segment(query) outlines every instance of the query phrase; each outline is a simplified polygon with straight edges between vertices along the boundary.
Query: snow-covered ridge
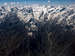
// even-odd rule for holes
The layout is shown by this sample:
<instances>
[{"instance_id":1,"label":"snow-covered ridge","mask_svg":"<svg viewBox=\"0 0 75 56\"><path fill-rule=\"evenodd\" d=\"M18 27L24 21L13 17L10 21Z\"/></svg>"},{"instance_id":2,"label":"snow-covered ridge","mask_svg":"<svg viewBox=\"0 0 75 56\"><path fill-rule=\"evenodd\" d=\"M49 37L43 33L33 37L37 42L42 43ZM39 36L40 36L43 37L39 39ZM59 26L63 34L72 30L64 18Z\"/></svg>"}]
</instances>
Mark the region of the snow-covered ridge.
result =
<instances>
[{"instance_id":1,"label":"snow-covered ridge","mask_svg":"<svg viewBox=\"0 0 75 56\"><path fill-rule=\"evenodd\" d=\"M29 7L25 6L18 8L20 7L13 7L9 6L11 7L7 6L8 7L4 6L1 6L0 9L0 20L8 14L10 13L8 12L11 12L16 13L19 18L21 18L21 20L25 20L23 21L27 22L32 18L33 18L41 22L42 21L54 20L55 21L59 24L63 22L63 20L67 20L66 21L68 24L70 22L70 18L72 18L73 21L74 19L75 13L75 9L70 7L59 7L61 6L56 7L52 7L48 8L47 6L40 6L36 5L38 6L27 6Z\"/></svg>"},{"instance_id":2,"label":"snow-covered ridge","mask_svg":"<svg viewBox=\"0 0 75 56\"><path fill-rule=\"evenodd\" d=\"M48 56L52 55L50 56L68 56L68 54L66 55L67 52L70 47L70 46L73 40L75 43L75 37L74 39L75 35L75 9L70 7L66 7L62 6L64 7L57 6L59 7L55 7L39 6L31 6L15 7L5 6L1 6L0 9L0 39L3 41L0 41L1 44L2 42L2 45L0 49L0 52L7 53L2 55L3 56L10 56L10 53L12 56L13 51L16 51L16 48L18 50L21 44L22 47L22 44L24 48L21 50L24 51L24 50L25 48L29 48L28 50L28 52L30 48L30 50L31 51L35 51L33 52L34 54L36 49L37 50L37 52L39 48L40 50L39 49L40 53L41 56L44 56L42 55L41 54L41 52L44 53L44 51L46 51L47 54L47 52L48 50ZM20 51L19 49L19 53L21 52L21 56L23 55L24 52L23 53ZM35 45L35 46L33 45L34 43ZM30 53L30 52L28 53L29 55ZM42 49L46 49L44 50ZM38 52L36 53L38 54ZM48 44L50 45L47 45ZM38 46L40 47L37 47ZM45 55L46 56L47 56L47 55Z\"/></svg>"}]
</instances>

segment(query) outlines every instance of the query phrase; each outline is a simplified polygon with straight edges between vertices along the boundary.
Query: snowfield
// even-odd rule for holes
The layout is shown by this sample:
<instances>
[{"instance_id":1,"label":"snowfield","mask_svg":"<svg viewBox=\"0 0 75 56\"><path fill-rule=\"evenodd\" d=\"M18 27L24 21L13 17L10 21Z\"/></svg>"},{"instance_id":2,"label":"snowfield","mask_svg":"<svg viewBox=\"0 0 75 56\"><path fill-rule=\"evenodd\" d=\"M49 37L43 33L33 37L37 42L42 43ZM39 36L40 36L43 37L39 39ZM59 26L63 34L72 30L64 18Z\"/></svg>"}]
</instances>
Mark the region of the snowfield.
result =
<instances>
[{"instance_id":1,"label":"snowfield","mask_svg":"<svg viewBox=\"0 0 75 56\"><path fill-rule=\"evenodd\" d=\"M70 7L68 6L69 7L64 6L52 7L42 6L36 5L38 6L26 6L20 7L14 6L16 7L6 6L1 6L0 9L0 56L71 56L75 55L74 53L75 51L75 8Z\"/></svg>"},{"instance_id":2,"label":"snowfield","mask_svg":"<svg viewBox=\"0 0 75 56\"><path fill-rule=\"evenodd\" d=\"M16 13L17 15L20 19L21 20L25 20L23 21L27 22L32 18L33 18L38 21L50 21L48 20L58 21L56 23L60 24L65 22L62 21L65 20L66 22L66 23L70 24L70 21L73 20L75 19L73 18L75 15L75 9L73 8L70 7L72 6L68 7L63 7L65 6L61 7L60 6L56 7L49 8L46 6L42 6L36 5L38 6L28 6L27 8L27 6L19 8L20 7L8 7L10 6L6 7L4 6L0 7L0 19L1 19L7 15L8 14L10 13L8 12ZM73 21L71 24L74 23ZM46 18L45 19L45 17L46 17ZM70 19L71 17L71 20Z\"/></svg>"}]
</instances>

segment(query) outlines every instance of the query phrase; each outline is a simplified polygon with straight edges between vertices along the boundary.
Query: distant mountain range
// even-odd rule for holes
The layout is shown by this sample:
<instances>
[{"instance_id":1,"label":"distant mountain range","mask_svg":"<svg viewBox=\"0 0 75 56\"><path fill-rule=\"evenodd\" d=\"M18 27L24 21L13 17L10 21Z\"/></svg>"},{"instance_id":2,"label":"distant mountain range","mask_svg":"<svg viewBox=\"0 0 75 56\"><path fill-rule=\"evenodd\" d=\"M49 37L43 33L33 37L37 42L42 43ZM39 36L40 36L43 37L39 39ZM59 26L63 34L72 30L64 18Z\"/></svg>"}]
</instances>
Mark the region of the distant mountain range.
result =
<instances>
[{"instance_id":1,"label":"distant mountain range","mask_svg":"<svg viewBox=\"0 0 75 56\"><path fill-rule=\"evenodd\" d=\"M44 6L38 5L18 6L9 6L6 4L2 6L0 6L0 56L73 56L73 55L75 56L74 51L75 53L75 8L74 8L70 6L49 6L45 5L47 6L42 5Z\"/></svg>"}]
</instances>

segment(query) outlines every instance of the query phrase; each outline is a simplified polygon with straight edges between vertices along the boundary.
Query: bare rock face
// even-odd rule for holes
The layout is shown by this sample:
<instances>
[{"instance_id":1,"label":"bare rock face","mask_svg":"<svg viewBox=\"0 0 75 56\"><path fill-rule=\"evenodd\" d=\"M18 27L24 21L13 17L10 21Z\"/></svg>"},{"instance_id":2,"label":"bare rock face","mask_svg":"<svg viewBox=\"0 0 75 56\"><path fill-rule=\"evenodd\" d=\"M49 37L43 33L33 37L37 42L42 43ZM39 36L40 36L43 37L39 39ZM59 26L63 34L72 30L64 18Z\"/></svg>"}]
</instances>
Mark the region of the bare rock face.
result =
<instances>
[{"instance_id":1,"label":"bare rock face","mask_svg":"<svg viewBox=\"0 0 75 56\"><path fill-rule=\"evenodd\" d=\"M0 48L0 52L4 52L0 54L7 56L5 55L7 55L13 51L13 50L19 46L18 42L19 43L21 43L23 41L24 37L23 37L25 33L24 30L24 24L23 26L22 22L20 22L19 18L15 15L17 14L9 13L5 16L6 17L2 19L4 20L0 25L0 40L1 38L0 44L1 42ZM16 41L16 39L17 39L17 40Z\"/></svg>"},{"instance_id":2,"label":"bare rock face","mask_svg":"<svg viewBox=\"0 0 75 56\"><path fill-rule=\"evenodd\" d=\"M32 7L33 8L25 8L21 9L15 8L10 9L10 11L7 11L7 13L0 15L0 56L74 56L75 48L75 22L74 23L75 19L74 20L75 16L75 12L74 9L68 8L49 8L51 9L45 8L46 9L41 12L39 10L37 11ZM4 12L6 12L6 10L4 11L0 11L0 14ZM35 16L34 14L35 14L34 10L35 11L37 12ZM40 13L39 16L37 13Z\"/></svg>"}]
</instances>

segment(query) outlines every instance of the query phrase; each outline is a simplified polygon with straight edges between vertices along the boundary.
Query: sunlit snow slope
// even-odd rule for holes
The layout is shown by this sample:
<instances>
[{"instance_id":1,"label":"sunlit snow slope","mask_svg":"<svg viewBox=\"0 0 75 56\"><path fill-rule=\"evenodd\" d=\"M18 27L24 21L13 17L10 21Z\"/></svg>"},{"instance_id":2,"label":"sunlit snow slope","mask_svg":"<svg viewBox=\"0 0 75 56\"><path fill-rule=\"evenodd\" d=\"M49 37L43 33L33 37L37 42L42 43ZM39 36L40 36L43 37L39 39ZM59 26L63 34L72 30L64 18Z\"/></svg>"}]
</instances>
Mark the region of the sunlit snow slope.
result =
<instances>
[{"instance_id":1,"label":"sunlit snow slope","mask_svg":"<svg viewBox=\"0 0 75 56\"><path fill-rule=\"evenodd\" d=\"M75 51L75 47L72 46L75 46L75 8L74 8L67 6L56 6L58 7L50 6L52 7L46 6L35 5L29 6L10 6L4 5L6 6L0 6L0 56L73 56Z\"/></svg>"}]
</instances>

